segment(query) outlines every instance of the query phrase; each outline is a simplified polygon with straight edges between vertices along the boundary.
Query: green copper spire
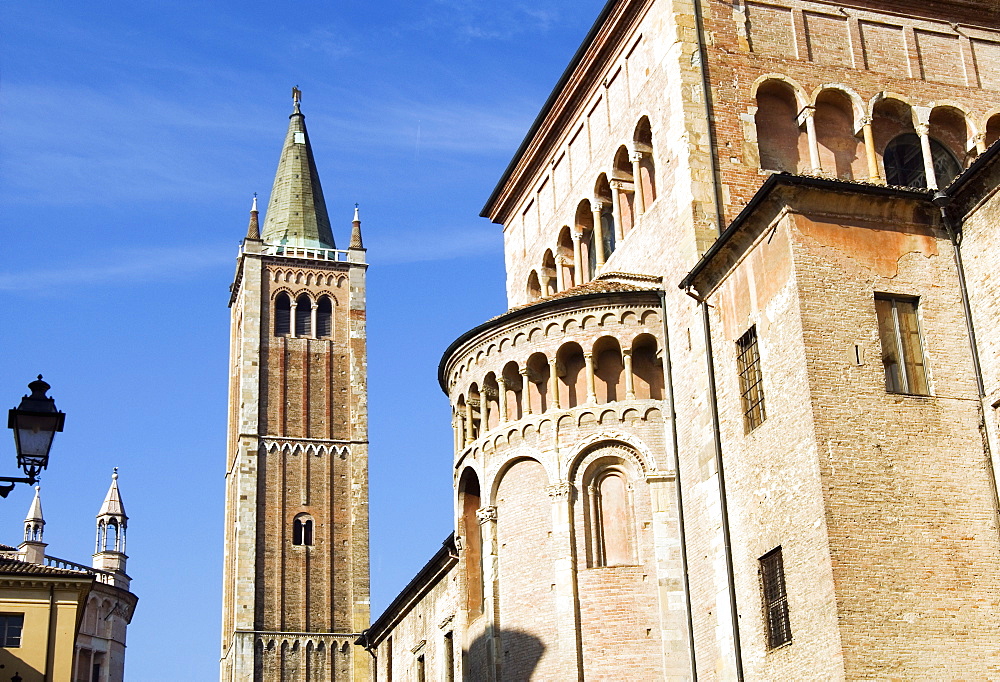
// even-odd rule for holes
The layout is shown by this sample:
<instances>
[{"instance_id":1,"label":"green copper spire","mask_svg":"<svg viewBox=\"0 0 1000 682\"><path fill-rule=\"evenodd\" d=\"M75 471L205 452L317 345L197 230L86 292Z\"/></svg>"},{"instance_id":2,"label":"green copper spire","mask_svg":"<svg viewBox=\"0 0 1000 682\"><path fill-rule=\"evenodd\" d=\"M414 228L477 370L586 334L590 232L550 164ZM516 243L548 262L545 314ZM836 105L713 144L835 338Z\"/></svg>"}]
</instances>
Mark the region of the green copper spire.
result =
<instances>
[{"instance_id":1,"label":"green copper spire","mask_svg":"<svg viewBox=\"0 0 1000 682\"><path fill-rule=\"evenodd\" d=\"M331 249L336 248L325 203L303 116L300 110L301 93L298 88L293 88L293 102L294 106L270 197L262 232L262 239L267 243L298 247Z\"/></svg>"}]
</instances>

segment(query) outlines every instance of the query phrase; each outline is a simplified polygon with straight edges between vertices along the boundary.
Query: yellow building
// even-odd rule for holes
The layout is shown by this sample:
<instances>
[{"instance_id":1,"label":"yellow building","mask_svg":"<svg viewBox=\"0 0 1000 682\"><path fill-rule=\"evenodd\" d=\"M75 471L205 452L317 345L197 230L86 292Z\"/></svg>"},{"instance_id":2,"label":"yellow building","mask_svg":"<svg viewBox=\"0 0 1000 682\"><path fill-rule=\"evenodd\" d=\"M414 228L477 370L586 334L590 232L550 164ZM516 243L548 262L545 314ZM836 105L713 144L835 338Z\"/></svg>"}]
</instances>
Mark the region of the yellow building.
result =
<instances>
[{"instance_id":1,"label":"yellow building","mask_svg":"<svg viewBox=\"0 0 1000 682\"><path fill-rule=\"evenodd\" d=\"M70 682L72 678L75 640L87 598L95 581L94 576L83 571L56 568L27 562L17 558L0 558L0 679L20 679L24 682Z\"/></svg>"},{"instance_id":2,"label":"yellow building","mask_svg":"<svg viewBox=\"0 0 1000 682\"><path fill-rule=\"evenodd\" d=\"M127 518L120 498L116 472L97 518L97 544L92 567L46 555L43 539L44 522L38 487L24 523L24 540L17 548L0 544L0 679L25 682L121 682L124 678L125 633L138 600L129 590L130 579L125 572L125 533Z\"/></svg>"}]
</instances>

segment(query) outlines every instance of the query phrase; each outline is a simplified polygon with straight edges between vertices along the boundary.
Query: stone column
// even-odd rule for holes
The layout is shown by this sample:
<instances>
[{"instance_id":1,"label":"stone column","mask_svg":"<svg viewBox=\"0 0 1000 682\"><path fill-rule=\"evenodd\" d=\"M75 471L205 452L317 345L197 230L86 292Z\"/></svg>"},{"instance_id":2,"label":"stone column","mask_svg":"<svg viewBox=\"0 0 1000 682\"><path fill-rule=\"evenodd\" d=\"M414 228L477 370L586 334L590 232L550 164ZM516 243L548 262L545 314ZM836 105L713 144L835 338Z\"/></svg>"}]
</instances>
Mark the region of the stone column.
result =
<instances>
[{"instance_id":1,"label":"stone column","mask_svg":"<svg viewBox=\"0 0 1000 682\"><path fill-rule=\"evenodd\" d=\"M498 590L499 567L496 523L497 519L497 506L486 506L477 510L476 515L481 527L483 587L484 613L486 619L486 650L488 654L487 668L489 676L488 681L496 680L497 660L497 634L498 618L494 608Z\"/></svg>"},{"instance_id":2,"label":"stone column","mask_svg":"<svg viewBox=\"0 0 1000 682\"><path fill-rule=\"evenodd\" d=\"M632 365L632 361L631 350L622 350L623 357L625 388L625 396L626 400L631 400L635 399L634 380Z\"/></svg>"},{"instance_id":3,"label":"stone column","mask_svg":"<svg viewBox=\"0 0 1000 682\"><path fill-rule=\"evenodd\" d=\"M562 669L567 671L563 679L582 679L582 672L579 668L580 654L578 648L579 616L576 607L577 593L575 557L572 530L572 503L573 489L569 481L560 481L545 488L552 502L552 547L555 555L553 580L555 593L556 628L556 648Z\"/></svg>"},{"instance_id":4,"label":"stone column","mask_svg":"<svg viewBox=\"0 0 1000 682\"><path fill-rule=\"evenodd\" d=\"M526 416L532 414L530 390L529 387L530 382L528 378L528 371L527 367L519 368L519 370L522 377L522 413Z\"/></svg>"},{"instance_id":5,"label":"stone column","mask_svg":"<svg viewBox=\"0 0 1000 682\"><path fill-rule=\"evenodd\" d=\"M932 151L929 134L929 125L920 123L917 127L917 132L920 138L928 190L938 190L938 184L934 168Z\"/></svg>"},{"instance_id":6,"label":"stone column","mask_svg":"<svg viewBox=\"0 0 1000 682\"><path fill-rule=\"evenodd\" d=\"M985 141L986 137L986 133L980 133L975 136L975 145L977 150L977 154L981 154L985 152L987 148Z\"/></svg>"},{"instance_id":7,"label":"stone column","mask_svg":"<svg viewBox=\"0 0 1000 682\"><path fill-rule=\"evenodd\" d=\"M471 400L472 401L471 395L466 397L465 414L465 418L466 444L471 443L475 438L473 426L473 416Z\"/></svg>"},{"instance_id":8,"label":"stone column","mask_svg":"<svg viewBox=\"0 0 1000 682\"><path fill-rule=\"evenodd\" d=\"M575 280L575 284L582 284L585 280L583 269L582 248L581 243L582 235L575 230L571 232L571 238L573 243L574 257Z\"/></svg>"},{"instance_id":9,"label":"stone column","mask_svg":"<svg viewBox=\"0 0 1000 682\"><path fill-rule=\"evenodd\" d=\"M293 299L290 306L290 323L289 336L294 338L297 334L296 335L297 307L297 302Z\"/></svg>"},{"instance_id":10,"label":"stone column","mask_svg":"<svg viewBox=\"0 0 1000 682\"><path fill-rule=\"evenodd\" d=\"M507 402L507 397L506 380L502 377L498 377L497 381L498 385L498 397L499 419L500 423L504 423L508 421Z\"/></svg>"},{"instance_id":11,"label":"stone column","mask_svg":"<svg viewBox=\"0 0 1000 682\"><path fill-rule=\"evenodd\" d=\"M805 123L807 135L810 156L811 172L818 175L822 174L817 134L816 133L814 116L815 112L815 107L811 106L807 106L800 112L799 117L801 121Z\"/></svg>"},{"instance_id":12,"label":"stone column","mask_svg":"<svg viewBox=\"0 0 1000 682\"><path fill-rule=\"evenodd\" d=\"M317 320L318 302L314 302L311 306L311 332L308 336L314 337L318 337Z\"/></svg>"},{"instance_id":13,"label":"stone column","mask_svg":"<svg viewBox=\"0 0 1000 682\"><path fill-rule=\"evenodd\" d=\"M558 391L557 357L549 358L550 377L549 382L550 403L553 410L560 410L560 403Z\"/></svg>"},{"instance_id":14,"label":"stone column","mask_svg":"<svg viewBox=\"0 0 1000 682\"><path fill-rule=\"evenodd\" d=\"M634 205L636 218L644 213L646 206L646 199L644 195L644 190L641 179L641 161L643 157L643 152L637 151L633 151L630 155L633 171L633 179L635 195L635 200Z\"/></svg>"},{"instance_id":15,"label":"stone column","mask_svg":"<svg viewBox=\"0 0 1000 682\"><path fill-rule=\"evenodd\" d=\"M617 180L610 183L612 194L612 200L613 214L615 222L615 227L616 240L619 241L624 237L622 218L622 199L621 195L624 191L622 182Z\"/></svg>"},{"instance_id":16,"label":"stone column","mask_svg":"<svg viewBox=\"0 0 1000 682\"><path fill-rule=\"evenodd\" d=\"M564 283L563 268L563 260L561 256L556 259L556 285L557 291L561 291L566 288Z\"/></svg>"},{"instance_id":17,"label":"stone column","mask_svg":"<svg viewBox=\"0 0 1000 682\"><path fill-rule=\"evenodd\" d=\"M863 135L867 161L870 182L884 183L884 179L880 170L873 136L872 121L871 117L865 117L862 122L863 128Z\"/></svg>"},{"instance_id":18,"label":"stone column","mask_svg":"<svg viewBox=\"0 0 1000 682\"><path fill-rule=\"evenodd\" d=\"M480 412L481 420L480 435L487 433L489 422L488 395L488 390L484 383L480 392Z\"/></svg>"},{"instance_id":19,"label":"stone column","mask_svg":"<svg viewBox=\"0 0 1000 682\"><path fill-rule=\"evenodd\" d=\"M587 388L588 394L587 399L588 403L592 404L596 403L595 371L593 358L593 354L590 352L585 352L584 357L586 365L586 370Z\"/></svg>"},{"instance_id":20,"label":"stone column","mask_svg":"<svg viewBox=\"0 0 1000 682\"><path fill-rule=\"evenodd\" d=\"M461 421L456 412L453 412L452 427L453 428L455 453L461 452L463 445L463 432L461 429Z\"/></svg>"},{"instance_id":21,"label":"stone column","mask_svg":"<svg viewBox=\"0 0 1000 682\"><path fill-rule=\"evenodd\" d=\"M601 216L603 206L603 202L596 200L592 200L591 203L594 226L593 228L594 240L594 247L596 250L596 266L598 271L604 265L605 261L603 226ZM598 273L590 273L590 279L594 279Z\"/></svg>"}]
</instances>

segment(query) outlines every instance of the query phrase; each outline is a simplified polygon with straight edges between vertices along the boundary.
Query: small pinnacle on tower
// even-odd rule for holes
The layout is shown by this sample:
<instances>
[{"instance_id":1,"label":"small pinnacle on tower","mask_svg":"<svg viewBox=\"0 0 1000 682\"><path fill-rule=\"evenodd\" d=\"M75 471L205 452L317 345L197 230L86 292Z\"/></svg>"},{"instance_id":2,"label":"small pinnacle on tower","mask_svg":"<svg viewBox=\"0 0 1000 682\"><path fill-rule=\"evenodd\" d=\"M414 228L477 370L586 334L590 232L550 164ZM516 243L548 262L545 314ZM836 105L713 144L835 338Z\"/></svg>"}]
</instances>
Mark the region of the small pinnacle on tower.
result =
<instances>
[{"instance_id":1,"label":"small pinnacle on tower","mask_svg":"<svg viewBox=\"0 0 1000 682\"><path fill-rule=\"evenodd\" d=\"M259 214L257 206L257 193L255 192L253 196L252 206L250 214L248 229L246 237L247 239L260 240L259 222Z\"/></svg>"},{"instance_id":2,"label":"small pinnacle on tower","mask_svg":"<svg viewBox=\"0 0 1000 682\"><path fill-rule=\"evenodd\" d=\"M361 223L359 215L359 204L355 203L354 215L352 225L352 229L351 238L349 246L350 249L364 249L361 232Z\"/></svg>"}]
</instances>

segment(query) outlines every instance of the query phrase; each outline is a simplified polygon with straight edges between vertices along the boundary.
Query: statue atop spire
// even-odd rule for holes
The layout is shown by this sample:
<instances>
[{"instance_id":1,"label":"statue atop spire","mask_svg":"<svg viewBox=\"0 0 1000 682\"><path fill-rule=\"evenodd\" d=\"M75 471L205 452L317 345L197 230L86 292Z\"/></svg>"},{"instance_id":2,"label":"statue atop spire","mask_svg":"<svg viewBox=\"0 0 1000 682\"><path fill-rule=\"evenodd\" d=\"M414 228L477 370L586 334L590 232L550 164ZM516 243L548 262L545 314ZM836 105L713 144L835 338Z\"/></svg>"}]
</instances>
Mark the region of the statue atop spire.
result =
<instances>
[{"instance_id":1,"label":"statue atop spire","mask_svg":"<svg viewBox=\"0 0 1000 682\"><path fill-rule=\"evenodd\" d=\"M291 116L268 205L261 237L267 244L314 249L332 249L336 248L321 186L305 124L305 118L300 109L301 92L296 86L293 90L294 111Z\"/></svg>"}]
</instances>

